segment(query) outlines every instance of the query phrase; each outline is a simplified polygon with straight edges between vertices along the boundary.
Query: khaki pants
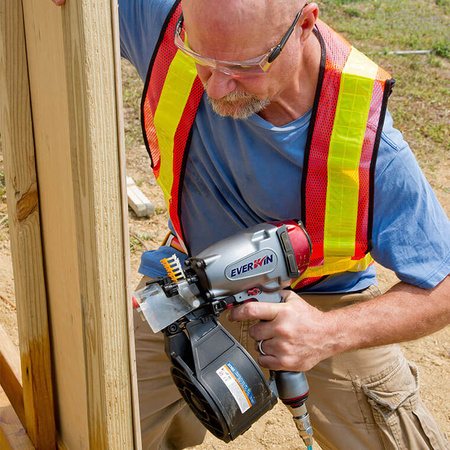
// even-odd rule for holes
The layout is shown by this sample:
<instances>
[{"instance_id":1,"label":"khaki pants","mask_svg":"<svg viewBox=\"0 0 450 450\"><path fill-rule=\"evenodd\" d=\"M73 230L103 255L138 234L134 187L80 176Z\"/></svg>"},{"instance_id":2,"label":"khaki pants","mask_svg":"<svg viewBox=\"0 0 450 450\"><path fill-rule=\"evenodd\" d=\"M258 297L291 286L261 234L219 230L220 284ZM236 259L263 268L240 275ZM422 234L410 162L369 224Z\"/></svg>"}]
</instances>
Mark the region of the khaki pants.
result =
<instances>
[{"instance_id":1,"label":"khaki pants","mask_svg":"<svg viewBox=\"0 0 450 450\"><path fill-rule=\"evenodd\" d=\"M353 351L338 355L321 362L306 374L310 387L310 394L307 404L315 439L323 449L357 450L366 449L395 449L414 450L450 448L444 439L435 422L419 397L419 392L417 368L405 359L398 346L394 345ZM143 449L181 449L199 444L203 441L206 430L182 400L171 379L169 371L170 363L164 352L164 339L162 333L153 334L147 323L135 312L135 332L137 368ZM373 286L361 293L340 295L307 295L301 296L311 304L323 310L338 308L376 297L380 292L377 287ZM229 323L224 316L220 321L255 358L254 342L247 334L250 323ZM144 279L140 286L146 284Z\"/></svg>"}]
</instances>

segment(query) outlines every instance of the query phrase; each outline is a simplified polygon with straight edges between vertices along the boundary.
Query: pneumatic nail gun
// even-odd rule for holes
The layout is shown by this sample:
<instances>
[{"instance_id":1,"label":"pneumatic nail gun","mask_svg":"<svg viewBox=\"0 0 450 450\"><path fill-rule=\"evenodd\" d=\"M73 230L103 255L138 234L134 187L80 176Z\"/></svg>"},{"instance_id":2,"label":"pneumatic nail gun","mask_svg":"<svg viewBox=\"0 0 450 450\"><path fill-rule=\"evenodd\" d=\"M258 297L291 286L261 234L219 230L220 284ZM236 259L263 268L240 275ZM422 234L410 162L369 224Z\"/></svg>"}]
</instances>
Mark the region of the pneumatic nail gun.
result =
<instances>
[{"instance_id":1,"label":"pneumatic nail gun","mask_svg":"<svg viewBox=\"0 0 450 450\"><path fill-rule=\"evenodd\" d=\"M211 246L196 256L186 259L184 269L176 256L161 261L169 274L150 283L142 290L134 294L135 305L139 308L154 332L163 331L165 335L166 352L172 363L171 375L182 396L204 426L218 438L228 442L243 433L257 420L275 405L278 396L291 411L302 439L307 446L312 446L312 430L305 404L309 390L307 380L302 372L272 372L271 380L267 381L259 367L250 355L218 322L217 317L229 308L247 301L281 302L280 291L302 275L308 266L311 253L311 242L301 222L293 220L275 223L264 223L242 231Z\"/></svg>"}]
</instances>

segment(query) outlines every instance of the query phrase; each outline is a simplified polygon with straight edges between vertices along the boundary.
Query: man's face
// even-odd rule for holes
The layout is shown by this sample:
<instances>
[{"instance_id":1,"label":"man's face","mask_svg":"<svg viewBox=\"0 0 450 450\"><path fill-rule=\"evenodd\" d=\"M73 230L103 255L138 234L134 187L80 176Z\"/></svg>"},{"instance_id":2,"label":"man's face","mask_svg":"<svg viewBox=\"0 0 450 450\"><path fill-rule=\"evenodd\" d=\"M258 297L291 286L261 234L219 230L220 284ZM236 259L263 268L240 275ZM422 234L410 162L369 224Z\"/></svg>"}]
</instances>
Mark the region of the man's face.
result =
<instances>
[{"instance_id":1,"label":"man's face","mask_svg":"<svg viewBox=\"0 0 450 450\"><path fill-rule=\"evenodd\" d=\"M246 7L239 6L239 2L231 2L235 5L227 11L214 11L214 6L207 6L201 9L194 6L194 1L185 11L185 25L190 49L207 58L223 61L232 61L236 62L252 60L267 53L271 48L277 45L291 23L294 17L267 17L267 9L258 10L258 5L264 5L265 1L257 0L253 8L246 1ZM219 68L197 64L198 75L204 86L213 109L219 115L237 118L246 118L261 111L286 88L294 71L295 59L294 53L295 42L293 38L267 72L253 73L248 74L237 71L233 72L233 65L228 66L232 73L226 73ZM277 18L282 24L275 24Z\"/></svg>"}]
</instances>

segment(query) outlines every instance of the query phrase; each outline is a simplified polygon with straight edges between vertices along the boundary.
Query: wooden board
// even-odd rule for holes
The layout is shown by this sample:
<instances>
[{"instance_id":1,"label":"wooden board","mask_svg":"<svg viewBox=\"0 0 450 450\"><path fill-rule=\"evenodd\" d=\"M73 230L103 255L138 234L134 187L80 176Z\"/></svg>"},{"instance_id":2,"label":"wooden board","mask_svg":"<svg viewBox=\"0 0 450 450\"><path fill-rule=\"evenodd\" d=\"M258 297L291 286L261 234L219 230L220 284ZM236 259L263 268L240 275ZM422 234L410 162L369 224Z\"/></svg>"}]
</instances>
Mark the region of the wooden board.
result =
<instances>
[{"instance_id":1,"label":"wooden board","mask_svg":"<svg viewBox=\"0 0 450 450\"><path fill-rule=\"evenodd\" d=\"M4 155L8 212L18 323L23 381L23 396L24 410L19 409L19 414L25 417L24 424L30 437L36 446L40 448L55 447L55 431L48 323L39 209L39 202L35 161L32 119L30 104L22 5L21 1L0 0L0 83L2 144Z\"/></svg>"},{"instance_id":2,"label":"wooden board","mask_svg":"<svg viewBox=\"0 0 450 450\"><path fill-rule=\"evenodd\" d=\"M0 324L0 386L2 387L21 422L25 424L25 416L23 398L23 390L21 380L20 354L18 349L13 345L9 337Z\"/></svg>"},{"instance_id":3,"label":"wooden board","mask_svg":"<svg viewBox=\"0 0 450 450\"><path fill-rule=\"evenodd\" d=\"M128 204L132 209L138 217L143 217L152 215L155 211L155 207L137 186L134 181L131 177L127 177L127 190Z\"/></svg>"},{"instance_id":4,"label":"wooden board","mask_svg":"<svg viewBox=\"0 0 450 450\"><path fill-rule=\"evenodd\" d=\"M66 79L62 41L61 11L49 1L30 1L24 0L24 15L26 27L27 48L33 117L37 167L39 178L40 199L44 247L51 334L53 344L52 353L55 398L58 430L63 440L69 448L89 448L87 408L87 397L81 297L80 293L77 248L70 148Z\"/></svg>"},{"instance_id":5,"label":"wooden board","mask_svg":"<svg viewBox=\"0 0 450 450\"><path fill-rule=\"evenodd\" d=\"M129 363L132 403L132 407L134 438L134 448L140 450L142 447L137 374L134 332L133 313L133 304L130 300L132 296L132 292L135 286L131 284L132 277L131 272L128 214L126 171L126 155L124 117L122 95L122 81L120 47L120 37L118 4L117 0L111 0L113 42L114 50L115 77L116 100L118 132L119 158L119 163L121 171L121 185L123 221L124 265L124 272L126 288L127 306L128 337L129 351Z\"/></svg>"},{"instance_id":6,"label":"wooden board","mask_svg":"<svg viewBox=\"0 0 450 450\"><path fill-rule=\"evenodd\" d=\"M0 386L0 449L5 450L34 450L35 448L29 438L21 422L17 416L7 397ZM44 448L51 448L49 447L41 447Z\"/></svg>"},{"instance_id":7,"label":"wooden board","mask_svg":"<svg viewBox=\"0 0 450 450\"><path fill-rule=\"evenodd\" d=\"M65 7L57 8L48 0L23 0L38 170L42 210L42 222L53 348L58 430L65 445L69 448L133 448L133 434L127 310L126 252L125 239L126 217L123 213L119 118L116 105L116 68L114 63L111 6L109 0L67 2Z\"/></svg>"}]
</instances>

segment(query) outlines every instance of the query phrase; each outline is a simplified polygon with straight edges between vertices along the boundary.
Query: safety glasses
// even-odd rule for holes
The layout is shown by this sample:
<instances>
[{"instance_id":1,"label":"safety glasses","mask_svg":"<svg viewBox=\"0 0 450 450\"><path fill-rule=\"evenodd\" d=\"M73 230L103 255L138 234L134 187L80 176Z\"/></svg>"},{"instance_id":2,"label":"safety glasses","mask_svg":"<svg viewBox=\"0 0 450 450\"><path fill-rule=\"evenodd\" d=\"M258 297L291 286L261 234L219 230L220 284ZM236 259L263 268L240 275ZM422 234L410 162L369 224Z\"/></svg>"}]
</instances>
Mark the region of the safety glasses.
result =
<instances>
[{"instance_id":1,"label":"safety glasses","mask_svg":"<svg viewBox=\"0 0 450 450\"><path fill-rule=\"evenodd\" d=\"M183 26L184 19L182 13L179 19L176 28L174 42L178 49L191 58L198 64L206 67L212 70L218 70L228 75L236 77L240 77L248 75L261 74L267 73L273 62L280 54L294 30L296 25L300 18L304 9L307 4L305 4L296 16L294 21L286 33L281 40L279 44L272 48L266 53L255 58L243 61L228 61L218 60L200 55L191 49L188 44L187 34Z\"/></svg>"}]
</instances>

